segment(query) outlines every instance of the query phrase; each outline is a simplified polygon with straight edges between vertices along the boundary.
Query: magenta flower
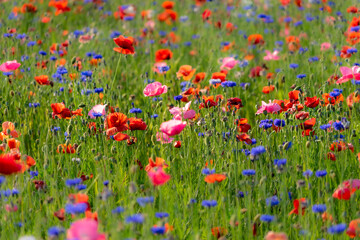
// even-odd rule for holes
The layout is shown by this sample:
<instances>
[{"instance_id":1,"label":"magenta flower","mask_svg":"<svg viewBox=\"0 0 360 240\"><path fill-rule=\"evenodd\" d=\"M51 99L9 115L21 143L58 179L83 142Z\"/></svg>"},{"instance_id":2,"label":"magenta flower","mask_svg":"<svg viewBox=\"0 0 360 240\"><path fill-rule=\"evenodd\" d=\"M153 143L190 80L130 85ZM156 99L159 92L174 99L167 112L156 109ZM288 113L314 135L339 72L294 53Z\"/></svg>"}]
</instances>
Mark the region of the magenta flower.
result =
<instances>
[{"instance_id":1,"label":"magenta flower","mask_svg":"<svg viewBox=\"0 0 360 240\"><path fill-rule=\"evenodd\" d=\"M161 142L163 144L170 143L175 139L170 137L166 134L161 132L157 132L156 135L156 140Z\"/></svg>"},{"instance_id":2,"label":"magenta flower","mask_svg":"<svg viewBox=\"0 0 360 240\"><path fill-rule=\"evenodd\" d=\"M105 234L102 234L98 233L98 222L92 219L89 219L86 218L78 220L71 224L70 228L67 231L67 239L70 240L105 240L106 238Z\"/></svg>"},{"instance_id":3,"label":"magenta flower","mask_svg":"<svg viewBox=\"0 0 360 240\"><path fill-rule=\"evenodd\" d=\"M174 119L177 120L182 120L182 118L187 119L192 119L194 118L196 114L195 110L190 110L191 101L187 103L184 108L174 107L169 110L172 115L174 115Z\"/></svg>"},{"instance_id":4,"label":"magenta flower","mask_svg":"<svg viewBox=\"0 0 360 240\"><path fill-rule=\"evenodd\" d=\"M185 128L186 124L185 120L184 122L180 120L170 120L166 122L163 122L160 127L161 132L162 132L169 136L172 136L180 134L183 129Z\"/></svg>"},{"instance_id":5,"label":"magenta flower","mask_svg":"<svg viewBox=\"0 0 360 240\"><path fill-rule=\"evenodd\" d=\"M270 100L269 103L267 103L263 101L262 100L262 105L258 110L256 113L256 115L261 114L265 111L269 113L273 113L278 112L282 109L281 108L277 103L272 103Z\"/></svg>"},{"instance_id":6,"label":"magenta flower","mask_svg":"<svg viewBox=\"0 0 360 240\"><path fill-rule=\"evenodd\" d=\"M143 92L145 96L149 97L153 96L157 96L167 92L167 86L165 85L163 85L159 82L153 82L155 83L148 84L145 88Z\"/></svg>"},{"instance_id":7,"label":"magenta flower","mask_svg":"<svg viewBox=\"0 0 360 240\"><path fill-rule=\"evenodd\" d=\"M220 68L221 69L225 69L230 70L236 66L239 62L239 61L232 57L226 57L222 59L222 64Z\"/></svg>"},{"instance_id":8,"label":"magenta flower","mask_svg":"<svg viewBox=\"0 0 360 240\"><path fill-rule=\"evenodd\" d=\"M88 116L93 119L97 117L95 116L100 116L101 113L101 116L105 116L106 112L105 110L106 106L107 105L103 105L99 104L100 105L96 105L89 111Z\"/></svg>"},{"instance_id":9,"label":"magenta flower","mask_svg":"<svg viewBox=\"0 0 360 240\"><path fill-rule=\"evenodd\" d=\"M167 174L164 172L162 167L160 167L155 170L152 170L148 172L148 176L153 185L156 186L162 185L169 181L171 177L171 176Z\"/></svg>"},{"instance_id":10,"label":"magenta flower","mask_svg":"<svg viewBox=\"0 0 360 240\"><path fill-rule=\"evenodd\" d=\"M20 67L22 65L15 60L11 61L8 61L0 65L0 71L4 72L8 72L13 71Z\"/></svg>"},{"instance_id":11,"label":"magenta flower","mask_svg":"<svg viewBox=\"0 0 360 240\"><path fill-rule=\"evenodd\" d=\"M319 50L324 51L325 51L329 49L331 47L331 43L327 42L325 42L321 44L321 49Z\"/></svg>"},{"instance_id":12,"label":"magenta flower","mask_svg":"<svg viewBox=\"0 0 360 240\"><path fill-rule=\"evenodd\" d=\"M279 56L278 55L279 51L274 51L272 54L270 51L266 50L265 51L267 55L263 57L265 58L262 58L266 61L277 60L279 60Z\"/></svg>"},{"instance_id":13,"label":"magenta flower","mask_svg":"<svg viewBox=\"0 0 360 240\"><path fill-rule=\"evenodd\" d=\"M360 80L360 67L356 66L355 66L351 68L347 67L340 67L340 72L341 72L343 76L342 77L338 79L336 83L339 84L344 83L352 79L356 80Z\"/></svg>"}]
</instances>

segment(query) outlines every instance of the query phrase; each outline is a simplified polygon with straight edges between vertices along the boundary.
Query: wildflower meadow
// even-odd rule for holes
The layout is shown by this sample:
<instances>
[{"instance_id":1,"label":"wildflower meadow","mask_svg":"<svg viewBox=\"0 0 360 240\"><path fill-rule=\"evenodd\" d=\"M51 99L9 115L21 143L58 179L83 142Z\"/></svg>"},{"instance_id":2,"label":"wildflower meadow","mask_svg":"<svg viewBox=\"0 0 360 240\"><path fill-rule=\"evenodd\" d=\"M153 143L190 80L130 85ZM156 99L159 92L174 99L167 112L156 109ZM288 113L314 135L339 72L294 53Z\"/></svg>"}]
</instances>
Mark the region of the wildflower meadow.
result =
<instances>
[{"instance_id":1,"label":"wildflower meadow","mask_svg":"<svg viewBox=\"0 0 360 240\"><path fill-rule=\"evenodd\" d=\"M360 0L111 0L0 0L0 216L0 239L38 240L45 239L53 240L182 239L263 239L267 240L324 239L360 238L360 175L360 61L358 49L360 45Z\"/></svg>"}]
</instances>

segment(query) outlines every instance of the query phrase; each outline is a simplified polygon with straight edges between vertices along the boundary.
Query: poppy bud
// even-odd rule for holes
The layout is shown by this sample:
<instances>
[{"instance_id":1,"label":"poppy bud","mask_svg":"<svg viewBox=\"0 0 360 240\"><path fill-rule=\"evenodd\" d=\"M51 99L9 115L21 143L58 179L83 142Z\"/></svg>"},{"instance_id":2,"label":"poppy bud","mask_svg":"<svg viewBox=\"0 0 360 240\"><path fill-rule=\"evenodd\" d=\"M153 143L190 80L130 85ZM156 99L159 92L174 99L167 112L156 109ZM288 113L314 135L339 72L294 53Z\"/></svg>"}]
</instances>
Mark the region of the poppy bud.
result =
<instances>
[{"instance_id":1,"label":"poppy bud","mask_svg":"<svg viewBox=\"0 0 360 240\"><path fill-rule=\"evenodd\" d=\"M174 143L174 147L176 148L180 148L181 146L181 141L177 141L175 142Z\"/></svg>"},{"instance_id":2,"label":"poppy bud","mask_svg":"<svg viewBox=\"0 0 360 240\"><path fill-rule=\"evenodd\" d=\"M130 169L130 173L135 174L138 168L138 166L136 165L132 165Z\"/></svg>"},{"instance_id":3,"label":"poppy bud","mask_svg":"<svg viewBox=\"0 0 360 240\"><path fill-rule=\"evenodd\" d=\"M306 183L305 180L298 180L296 183L296 184L298 188L303 187L304 187Z\"/></svg>"},{"instance_id":4,"label":"poppy bud","mask_svg":"<svg viewBox=\"0 0 360 240\"><path fill-rule=\"evenodd\" d=\"M307 141L306 143L306 147L309 148L310 146L310 141Z\"/></svg>"}]
</instances>

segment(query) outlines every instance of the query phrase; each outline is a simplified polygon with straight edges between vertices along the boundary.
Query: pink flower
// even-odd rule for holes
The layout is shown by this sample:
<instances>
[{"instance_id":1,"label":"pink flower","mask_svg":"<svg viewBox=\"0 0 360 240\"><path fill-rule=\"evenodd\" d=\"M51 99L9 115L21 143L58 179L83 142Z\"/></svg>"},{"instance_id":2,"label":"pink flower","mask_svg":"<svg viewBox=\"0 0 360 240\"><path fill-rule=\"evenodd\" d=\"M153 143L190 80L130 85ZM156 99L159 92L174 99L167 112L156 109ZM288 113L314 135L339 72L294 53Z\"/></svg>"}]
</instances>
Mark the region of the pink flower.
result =
<instances>
[{"instance_id":1,"label":"pink flower","mask_svg":"<svg viewBox=\"0 0 360 240\"><path fill-rule=\"evenodd\" d=\"M15 60L11 61L8 61L0 65L0 71L4 72L8 72L13 71L20 67L22 65Z\"/></svg>"},{"instance_id":2,"label":"pink flower","mask_svg":"<svg viewBox=\"0 0 360 240\"><path fill-rule=\"evenodd\" d=\"M172 136L180 134L183 129L185 128L186 124L185 120L184 122L180 120L170 120L166 122L163 122L160 127L161 132L162 132L169 136Z\"/></svg>"},{"instance_id":3,"label":"pink flower","mask_svg":"<svg viewBox=\"0 0 360 240\"><path fill-rule=\"evenodd\" d=\"M157 96L167 92L167 86L165 85L163 85L159 82L153 82L155 83L148 84L145 88L143 92L145 96L149 97L153 96Z\"/></svg>"},{"instance_id":4,"label":"pink flower","mask_svg":"<svg viewBox=\"0 0 360 240\"><path fill-rule=\"evenodd\" d=\"M279 233L275 233L277 232L270 231L270 233L269 231L265 237L265 240L288 240L288 238L286 234L281 232Z\"/></svg>"},{"instance_id":5,"label":"pink flower","mask_svg":"<svg viewBox=\"0 0 360 240\"><path fill-rule=\"evenodd\" d=\"M174 139L175 138L171 138L166 134L161 132L157 132L156 136L156 140L161 142L162 144L171 143Z\"/></svg>"},{"instance_id":6,"label":"pink flower","mask_svg":"<svg viewBox=\"0 0 360 240\"><path fill-rule=\"evenodd\" d=\"M321 49L319 50L324 51L325 51L329 49L331 47L331 43L327 42L325 42L321 44Z\"/></svg>"},{"instance_id":7,"label":"pink flower","mask_svg":"<svg viewBox=\"0 0 360 240\"><path fill-rule=\"evenodd\" d=\"M95 113L96 114L102 114L103 117L106 113L105 109L106 107L106 105L104 105L98 104L100 105L96 105L89 111L88 116L93 119L96 118L93 114Z\"/></svg>"},{"instance_id":8,"label":"pink flower","mask_svg":"<svg viewBox=\"0 0 360 240\"><path fill-rule=\"evenodd\" d=\"M185 119L191 119L195 117L196 113L194 110L190 110L189 108L190 108L191 101L187 103L184 108L174 107L169 110L172 115L174 115L174 119L177 120L182 120L182 116Z\"/></svg>"},{"instance_id":9,"label":"pink flower","mask_svg":"<svg viewBox=\"0 0 360 240\"><path fill-rule=\"evenodd\" d=\"M230 70L236 66L239 62L239 61L232 57L226 57L222 59L222 64L220 68L221 69L225 69Z\"/></svg>"},{"instance_id":10,"label":"pink flower","mask_svg":"<svg viewBox=\"0 0 360 240\"><path fill-rule=\"evenodd\" d=\"M169 181L171 177L171 176L167 174L164 172L162 167L160 167L155 170L150 171L148 172L148 176L153 185L156 186L162 185Z\"/></svg>"},{"instance_id":11,"label":"pink flower","mask_svg":"<svg viewBox=\"0 0 360 240\"><path fill-rule=\"evenodd\" d=\"M263 101L262 100L262 105L258 110L256 113L256 115L261 114L265 111L269 112L267 113L272 113L277 112L281 110L281 107L276 103L272 103L270 100L269 103L267 103Z\"/></svg>"},{"instance_id":12,"label":"pink flower","mask_svg":"<svg viewBox=\"0 0 360 240\"><path fill-rule=\"evenodd\" d=\"M67 239L70 240L105 240L106 238L105 234L102 234L98 233L98 222L92 219L90 219L84 218L86 219L82 219L78 220L71 224L70 228L67 231Z\"/></svg>"},{"instance_id":13,"label":"pink flower","mask_svg":"<svg viewBox=\"0 0 360 240\"><path fill-rule=\"evenodd\" d=\"M344 83L352 79L356 80L360 80L360 67L356 66L355 66L351 68L345 67L340 67L340 70L343 76L342 77L338 79L336 83L339 84Z\"/></svg>"},{"instance_id":14,"label":"pink flower","mask_svg":"<svg viewBox=\"0 0 360 240\"><path fill-rule=\"evenodd\" d=\"M278 55L279 51L274 51L272 54L270 51L266 50L265 51L267 55L263 57L265 58L262 58L266 61L277 60L279 60L279 56Z\"/></svg>"},{"instance_id":15,"label":"pink flower","mask_svg":"<svg viewBox=\"0 0 360 240\"><path fill-rule=\"evenodd\" d=\"M162 70L164 66L165 67L167 67L168 66L166 62L157 62L154 64L153 71L159 74L161 74L166 73Z\"/></svg>"}]
</instances>

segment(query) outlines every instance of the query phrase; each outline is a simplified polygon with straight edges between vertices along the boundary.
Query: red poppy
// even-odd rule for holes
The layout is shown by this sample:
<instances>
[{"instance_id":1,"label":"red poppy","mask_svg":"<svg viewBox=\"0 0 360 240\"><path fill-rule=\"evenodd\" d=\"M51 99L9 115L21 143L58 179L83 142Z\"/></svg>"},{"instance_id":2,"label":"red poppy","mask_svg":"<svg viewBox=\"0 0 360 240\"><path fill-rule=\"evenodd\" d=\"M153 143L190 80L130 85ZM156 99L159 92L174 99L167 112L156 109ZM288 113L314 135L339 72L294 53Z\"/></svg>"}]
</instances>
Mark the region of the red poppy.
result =
<instances>
[{"instance_id":1,"label":"red poppy","mask_svg":"<svg viewBox=\"0 0 360 240\"><path fill-rule=\"evenodd\" d=\"M156 51L155 56L155 61L158 62L166 60L170 60L172 58L173 54L171 50L167 49L160 49Z\"/></svg>"},{"instance_id":2,"label":"red poppy","mask_svg":"<svg viewBox=\"0 0 360 240\"><path fill-rule=\"evenodd\" d=\"M51 83L48 79L50 78L46 75L39 75L41 76L36 76L34 77L36 81L39 85L53 85L52 82Z\"/></svg>"},{"instance_id":3,"label":"red poppy","mask_svg":"<svg viewBox=\"0 0 360 240\"><path fill-rule=\"evenodd\" d=\"M327 154L327 158L332 161L336 161L336 157L334 153L328 152Z\"/></svg>"},{"instance_id":4,"label":"red poppy","mask_svg":"<svg viewBox=\"0 0 360 240\"><path fill-rule=\"evenodd\" d=\"M310 108L314 108L318 106L320 101L320 99L315 96L311 98L310 97L306 97L305 105Z\"/></svg>"},{"instance_id":5,"label":"red poppy","mask_svg":"<svg viewBox=\"0 0 360 240\"><path fill-rule=\"evenodd\" d=\"M220 227L215 227L211 229L212 235L218 239L222 237L223 236L225 236L228 232L226 228Z\"/></svg>"},{"instance_id":6,"label":"red poppy","mask_svg":"<svg viewBox=\"0 0 360 240\"><path fill-rule=\"evenodd\" d=\"M122 141L126 140L130 138L127 134L124 134L120 132L118 133L113 137L115 141Z\"/></svg>"},{"instance_id":7,"label":"red poppy","mask_svg":"<svg viewBox=\"0 0 360 240\"><path fill-rule=\"evenodd\" d=\"M273 91L274 91L275 87L274 85L269 85L271 86L264 86L262 90L262 91L264 94L268 94Z\"/></svg>"},{"instance_id":8,"label":"red poppy","mask_svg":"<svg viewBox=\"0 0 360 240\"><path fill-rule=\"evenodd\" d=\"M309 113L307 112L301 111L295 115L296 119L303 120L309 117Z\"/></svg>"},{"instance_id":9,"label":"red poppy","mask_svg":"<svg viewBox=\"0 0 360 240\"><path fill-rule=\"evenodd\" d=\"M58 145L57 149L57 153L62 153L73 154L77 151L76 150L75 146L70 145L72 144L65 145L67 144L61 144L59 145Z\"/></svg>"},{"instance_id":10,"label":"red poppy","mask_svg":"<svg viewBox=\"0 0 360 240\"><path fill-rule=\"evenodd\" d=\"M211 175L207 175L204 180L208 183L221 182L226 179L226 176L222 174L209 174Z\"/></svg>"},{"instance_id":11,"label":"red poppy","mask_svg":"<svg viewBox=\"0 0 360 240\"><path fill-rule=\"evenodd\" d=\"M212 11L208 9L205 9L203 13L202 14L203 21L205 21L209 19L212 13Z\"/></svg>"},{"instance_id":12,"label":"red poppy","mask_svg":"<svg viewBox=\"0 0 360 240\"><path fill-rule=\"evenodd\" d=\"M54 103L50 105L53 111L52 116L54 120L56 116L58 119L69 119L73 117L74 116L79 115L77 116L82 116L82 110L81 108L76 110L77 111L72 111L67 108L66 108L64 103Z\"/></svg>"},{"instance_id":13,"label":"red poppy","mask_svg":"<svg viewBox=\"0 0 360 240\"><path fill-rule=\"evenodd\" d=\"M133 131L134 130L145 130L147 127L146 123L141 119L139 118L129 118L128 121L129 129Z\"/></svg>"},{"instance_id":14,"label":"red poppy","mask_svg":"<svg viewBox=\"0 0 360 240\"><path fill-rule=\"evenodd\" d=\"M262 35L260 34L252 34L248 36L248 44L251 45L263 45L265 42Z\"/></svg>"},{"instance_id":15,"label":"red poppy","mask_svg":"<svg viewBox=\"0 0 360 240\"><path fill-rule=\"evenodd\" d=\"M251 144L252 142L252 141L249 135L245 133L244 133L240 135L236 135L237 140L242 142L246 142L247 144Z\"/></svg>"},{"instance_id":16,"label":"red poppy","mask_svg":"<svg viewBox=\"0 0 360 240\"><path fill-rule=\"evenodd\" d=\"M115 133L125 131L129 129L129 127L127 123L128 119L126 115L122 113L115 112L113 113L108 114L105 120L104 125L107 135L108 136L114 135Z\"/></svg>"},{"instance_id":17,"label":"red poppy","mask_svg":"<svg viewBox=\"0 0 360 240\"><path fill-rule=\"evenodd\" d=\"M201 73L197 73L195 76L195 79L193 81L194 84L197 84L201 82L205 78L206 74L205 72L199 72Z\"/></svg>"},{"instance_id":18,"label":"red poppy","mask_svg":"<svg viewBox=\"0 0 360 240\"><path fill-rule=\"evenodd\" d=\"M117 48L113 48L114 51L127 55L128 54L133 54L135 53L134 46L134 39L131 37L125 37L121 35L118 37L113 39L116 44L118 47Z\"/></svg>"},{"instance_id":19,"label":"red poppy","mask_svg":"<svg viewBox=\"0 0 360 240\"><path fill-rule=\"evenodd\" d=\"M246 133L251 129L251 125L248 124L248 119L244 118L240 118L242 119L237 119L236 118L235 123L238 127L238 131L241 133Z\"/></svg>"},{"instance_id":20,"label":"red poppy","mask_svg":"<svg viewBox=\"0 0 360 240\"><path fill-rule=\"evenodd\" d=\"M228 109L232 109L234 107L237 109L241 108L242 106L243 108L242 100L239 98L238 98L234 97L236 98L231 98L227 99L227 107Z\"/></svg>"},{"instance_id":21,"label":"red poppy","mask_svg":"<svg viewBox=\"0 0 360 240\"><path fill-rule=\"evenodd\" d=\"M18 173L22 171L23 167L21 164L17 163L13 154L4 154L0 155L0 174L6 175L10 175L16 173Z\"/></svg>"},{"instance_id":22,"label":"red poppy","mask_svg":"<svg viewBox=\"0 0 360 240\"><path fill-rule=\"evenodd\" d=\"M299 213L299 207L301 207L302 213L303 216L305 213L305 209L307 206L307 202L305 198L300 198L302 199L295 199L293 202L294 209L289 213L289 215L294 214L298 215Z\"/></svg>"},{"instance_id":23,"label":"red poppy","mask_svg":"<svg viewBox=\"0 0 360 240\"><path fill-rule=\"evenodd\" d=\"M170 1L165 1L162 3L162 7L165 9L173 9L173 8L175 4L174 2Z\"/></svg>"}]
</instances>

